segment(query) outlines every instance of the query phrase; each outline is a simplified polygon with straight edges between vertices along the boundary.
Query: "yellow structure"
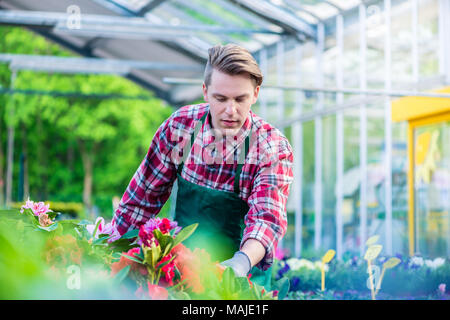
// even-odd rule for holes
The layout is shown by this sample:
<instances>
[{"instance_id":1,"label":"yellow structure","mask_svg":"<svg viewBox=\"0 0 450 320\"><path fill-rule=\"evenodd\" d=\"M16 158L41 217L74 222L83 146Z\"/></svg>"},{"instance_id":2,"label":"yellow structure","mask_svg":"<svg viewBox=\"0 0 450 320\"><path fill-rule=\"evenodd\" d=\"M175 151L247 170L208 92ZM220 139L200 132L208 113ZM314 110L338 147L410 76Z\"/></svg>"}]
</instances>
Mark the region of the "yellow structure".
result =
<instances>
[{"instance_id":1,"label":"yellow structure","mask_svg":"<svg viewBox=\"0 0 450 320\"><path fill-rule=\"evenodd\" d=\"M436 177L433 181L433 174L436 173L437 179L444 179L442 181L450 177L450 158L449 153L450 143L448 139L450 131L450 98L405 97L392 102L392 121L396 122L403 121L408 121L408 188L409 192L408 217L409 241L409 254L413 255L417 246L418 230L426 235L425 246L437 246L436 252L441 252L443 246L449 250L449 218L448 198L450 194L448 182L438 187L434 186ZM424 216L425 226L416 226L415 218ZM450 93L450 86L432 92L441 93ZM439 197L444 197L444 206L439 208ZM427 189L424 197L424 191L419 199L416 193ZM424 205L428 201L431 194L434 198ZM426 211L420 212L422 207L426 207ZM437 190L437 198L435 191L428 190Z\"/></svg>"}]
</instances>

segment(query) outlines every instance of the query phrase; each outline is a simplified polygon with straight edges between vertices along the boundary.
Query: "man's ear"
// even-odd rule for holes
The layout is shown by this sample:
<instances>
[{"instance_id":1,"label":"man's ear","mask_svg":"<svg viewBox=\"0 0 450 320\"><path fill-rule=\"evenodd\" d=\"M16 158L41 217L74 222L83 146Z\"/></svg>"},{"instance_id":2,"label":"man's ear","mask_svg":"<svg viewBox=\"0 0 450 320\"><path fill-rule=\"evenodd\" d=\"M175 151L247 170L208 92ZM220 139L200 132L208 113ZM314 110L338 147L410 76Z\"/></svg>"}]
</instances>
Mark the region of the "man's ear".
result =
<instances>
[{"instance_id":1,"label":"man's ear","mask_svg":"<svg viewBox=\"0 0 450 320\"><path fill-rule=\"evenodd\" d=\"M204 100L206 102L210 102L208 101L207 90L207 86L205 84L204 82L202 87Z\"/></svg>"},{"instance_id":2,"label":"man's ear","mask_svg":"<svg viewBox=\"0 0 450 320\"><path fill-rule=\"evenodd\" d=\"M257 100L259 95L260 90L260 86L256 86L258 87L255 87L254 92L252 104L256 103Z\"/></svg>"}]
</instances>

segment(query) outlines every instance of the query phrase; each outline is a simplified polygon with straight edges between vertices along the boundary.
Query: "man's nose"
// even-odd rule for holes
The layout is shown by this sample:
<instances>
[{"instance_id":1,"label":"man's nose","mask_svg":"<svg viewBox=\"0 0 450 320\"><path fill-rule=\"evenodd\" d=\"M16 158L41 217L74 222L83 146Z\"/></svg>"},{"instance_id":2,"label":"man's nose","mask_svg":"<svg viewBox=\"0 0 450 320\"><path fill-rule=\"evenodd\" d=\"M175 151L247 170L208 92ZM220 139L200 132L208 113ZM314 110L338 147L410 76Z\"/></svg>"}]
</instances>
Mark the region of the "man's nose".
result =
<instances>
[{"instance_id":1,"label":"man's nose","mask_svg":"<svg viewBox=\"0 0 450 320\"><path fill-rule=\"evenodd\" d=\"M230 115L236 113L236 105L234 101L232 100L231 99L230 103L227 104L225 112Z\"/></svg>"}]
</instances>

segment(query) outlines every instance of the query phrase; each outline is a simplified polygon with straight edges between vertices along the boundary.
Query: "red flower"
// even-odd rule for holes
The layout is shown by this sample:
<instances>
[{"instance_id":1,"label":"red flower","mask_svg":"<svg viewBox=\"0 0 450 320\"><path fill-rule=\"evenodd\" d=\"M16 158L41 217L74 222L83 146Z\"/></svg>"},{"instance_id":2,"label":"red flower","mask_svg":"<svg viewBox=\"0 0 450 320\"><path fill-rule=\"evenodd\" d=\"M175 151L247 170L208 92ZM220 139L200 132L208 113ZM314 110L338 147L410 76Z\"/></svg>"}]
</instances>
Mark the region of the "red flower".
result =
<instances>
[{"instance_id":1,"label":"red flower","mask_svg":"<svg viewBox=\"0 0 450 320\"><path fill-rule=\"evenodd\" d=\"M168 285L173 286L173 279L175 276L174 267L175 269L175 264L173 260L169 263L166 263L161 269L163 272L165 276L165 279L168 284ZM168 255L162 258L160 262L156 265L156 269L157 268L162 264L165 262L169 261L172 257L171 253L170 255L169 253Z\"/></svg>"},{"instance_id":2,"label":"red flower","mask_svg":"<svg viewBox=\"0 0 450 320\"><path fill-rule=\"evenodd\" d=\"M148 282L148 291L149 297L153 300L167 300L168 296L168 291L163 287L156 285L154 285Z\"/></svg>"},{"instance_id":3,"label":"red flower","mask_svg":"<svg viewBox=\"0 0 450 320\"><path fill-rule=\"evenodd\" d=\"M170 220L166 218L163 218L160 225L159 226L160 231L164 234L169 233L171 229L172 229Z\"/></svg>"}]
</instances>

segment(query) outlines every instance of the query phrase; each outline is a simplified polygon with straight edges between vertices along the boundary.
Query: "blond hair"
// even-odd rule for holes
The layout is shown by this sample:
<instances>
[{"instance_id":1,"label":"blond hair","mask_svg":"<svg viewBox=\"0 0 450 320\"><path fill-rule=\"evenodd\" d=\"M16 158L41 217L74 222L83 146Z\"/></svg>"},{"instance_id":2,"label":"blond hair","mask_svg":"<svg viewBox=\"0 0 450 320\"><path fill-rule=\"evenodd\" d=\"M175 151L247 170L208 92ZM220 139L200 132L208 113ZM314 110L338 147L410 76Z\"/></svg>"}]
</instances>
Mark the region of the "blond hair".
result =
<instances>
[{"instance_id":1,"label":"blond hair","mask_svg":"<svg viewBox=\"0 0 450 320\"><path fill-rule=\"evenodd\" d=\"M204 82L206 86L210 85L212 72L214 69L230 75L237 75L248 74L252 80L254 80L255 87L261 85L263 80L263 75L255 59L247 49L234 44L229 44L225 45L216 45L208 50L209 57L206 66L204 74Z\"/></svg>"}]
</instances>

